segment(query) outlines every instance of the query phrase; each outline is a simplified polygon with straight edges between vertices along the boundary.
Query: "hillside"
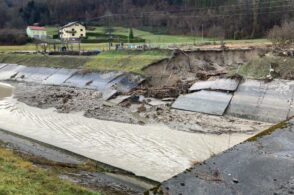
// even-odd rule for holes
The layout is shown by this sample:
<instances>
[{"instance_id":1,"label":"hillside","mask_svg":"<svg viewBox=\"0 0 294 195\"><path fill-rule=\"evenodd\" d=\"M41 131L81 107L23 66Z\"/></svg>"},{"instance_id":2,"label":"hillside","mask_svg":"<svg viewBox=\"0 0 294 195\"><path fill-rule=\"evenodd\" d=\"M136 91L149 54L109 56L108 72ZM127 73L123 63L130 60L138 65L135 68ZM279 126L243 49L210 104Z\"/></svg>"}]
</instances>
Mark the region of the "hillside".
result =
<instances>
[{"instance_id":1,"label":"hillside","mask_svg":"<svg viewBox=\"0 0 294 195\"><path fill-rule=\"evenodd\" d=\"M73 21L78 21L83 22L88 25L98 24L107 26L112 25L119 26L134 27L158 33L199 35L224 37L233 39L246 38L253 38L260 37L266 34L268 30L286 20L293 18L293 10L294 2L283 0L247 0L243 1L235 0L193 0L158 0L154 1L148 0L126 0L122 1L114 0L107 1L101 0L65 0L61 1L55 0L25 0L21 1L11 0L0 1L0 28L22 28L27 25L38 23L45 25L59 24L60 25Z\"/></svg>"}]
</instances>

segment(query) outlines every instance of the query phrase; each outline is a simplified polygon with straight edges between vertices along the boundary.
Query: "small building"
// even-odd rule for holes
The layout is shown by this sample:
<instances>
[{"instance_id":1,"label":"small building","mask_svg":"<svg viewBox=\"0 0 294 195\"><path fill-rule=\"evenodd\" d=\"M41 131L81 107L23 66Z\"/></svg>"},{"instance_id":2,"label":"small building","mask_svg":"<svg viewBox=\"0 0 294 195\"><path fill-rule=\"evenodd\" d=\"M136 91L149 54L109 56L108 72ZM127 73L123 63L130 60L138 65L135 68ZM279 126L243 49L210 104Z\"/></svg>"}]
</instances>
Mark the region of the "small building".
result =
<instances>
[{"instance_id":1,"label":"small building","mask_svg":"<svg viewBox=\"0 0 294 195\"><path fill-rule=\"evenodd\" d=\"M47 37L47 32L45 27L37 26L28 26L26 30L27 36L31 38L38 39L46 39Z\"/></svg>"},{"instance_id":2,"label":"small building","mask_svg":"<svg viewBox=\"0 0 294 195\"><path fill-rule=\"evenodd\" d=\"M86 37L86 30L85 26L84 26L77 22L71 22L64 26L59 29L59 31L60 39L67 40L72 40L79 39L85 37Z\"/></svg>"}]
</instances>

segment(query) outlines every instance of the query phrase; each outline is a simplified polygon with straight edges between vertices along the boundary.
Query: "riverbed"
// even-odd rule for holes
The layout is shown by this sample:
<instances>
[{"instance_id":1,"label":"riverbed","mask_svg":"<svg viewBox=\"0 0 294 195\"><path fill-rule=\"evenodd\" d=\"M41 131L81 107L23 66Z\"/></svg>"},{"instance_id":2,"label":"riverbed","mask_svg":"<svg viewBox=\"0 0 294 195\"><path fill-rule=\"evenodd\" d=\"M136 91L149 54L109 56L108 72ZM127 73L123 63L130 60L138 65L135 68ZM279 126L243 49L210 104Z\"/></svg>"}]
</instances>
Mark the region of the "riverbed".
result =
<instances>
[{"instance_id":1,"label":"riverbed","mask_svg":"<svg viewBox=\"0 0 294 195\"><path fill-rule=\"evenodd\" d=\"M0 91L1 98L0 103L0 129L2 129L52 145L75 153L109 165L129 171L137 175L161 182L183 171L196 163L201 162L216 154L220 153L254 135L238 133L217 135L212 134L194 133L174 130L162 124L144 125L131 124L87 118L81 112L64 114L57 112L54 108L46 109L42 109L30 106L18 101L12 96L13 88L6 84L0 84Z\"/></svg>"}]
</instances>

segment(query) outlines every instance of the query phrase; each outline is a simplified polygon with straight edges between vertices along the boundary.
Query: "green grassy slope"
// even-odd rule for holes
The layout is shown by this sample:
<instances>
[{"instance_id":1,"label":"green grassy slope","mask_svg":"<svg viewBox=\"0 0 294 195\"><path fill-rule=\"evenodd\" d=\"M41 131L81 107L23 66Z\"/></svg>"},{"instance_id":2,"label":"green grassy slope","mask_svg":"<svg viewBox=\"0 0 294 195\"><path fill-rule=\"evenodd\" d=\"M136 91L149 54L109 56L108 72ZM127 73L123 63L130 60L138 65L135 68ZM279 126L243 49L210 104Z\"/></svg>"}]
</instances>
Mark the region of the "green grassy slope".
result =
<instances>
[{"instance_id":1,"label":"green grassy slope","mask_svg":"<svg viewBox=\"0 0 294 195\"><path fill-rule=\"evenodd\" d=\"M75 184L60 180L59 178L52 173L46 172L40 169L35 167L29 162L28 162L9 151L6 150L0 147L0 194L6 195L33 195L37 194L56 195L90 195L94 194L99 195L99 193L95 193L87 190Z\"/></svg>"},{"instance_id":2,"label":"green grassy slope","mask_svg":"<svg viewBox=\"0 0 294 195\"><path fill-rule=\"evenodd\" d=\"M97 56L52 56L37 54L24 55L22 54L0 54L0 63L12 63L25 65L32 66L55 67L76 68L80 68L88 70L99 71L103 71L118 70L138 73L142 73L142 68L150 64L159 60L167 58L170 56L170 52L165 50L138 51L132 51L109 51L103 52Z\"/></svg>"}]
</instances>

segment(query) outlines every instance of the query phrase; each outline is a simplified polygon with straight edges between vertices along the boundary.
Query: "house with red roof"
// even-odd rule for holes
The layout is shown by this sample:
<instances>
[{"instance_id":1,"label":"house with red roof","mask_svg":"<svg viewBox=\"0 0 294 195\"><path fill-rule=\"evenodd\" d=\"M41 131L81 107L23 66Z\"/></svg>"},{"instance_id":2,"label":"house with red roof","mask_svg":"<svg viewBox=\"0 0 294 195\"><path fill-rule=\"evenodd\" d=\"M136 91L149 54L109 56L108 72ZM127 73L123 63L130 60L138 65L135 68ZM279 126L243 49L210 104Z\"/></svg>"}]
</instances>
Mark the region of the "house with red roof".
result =
<instances>
[{"instance_id":1,"label":"house with red roof","mask_svg":"<svg viewBox=\"0 0 294 195\"><path fill-rule=\"evenodd\" d=\"M34 25L35 26L28 26L26 30L26 32L28 36L28 37L38 39L45 39L47 36L47 32L45 27L38 26Z\"/></svg>"}]
</instances>

